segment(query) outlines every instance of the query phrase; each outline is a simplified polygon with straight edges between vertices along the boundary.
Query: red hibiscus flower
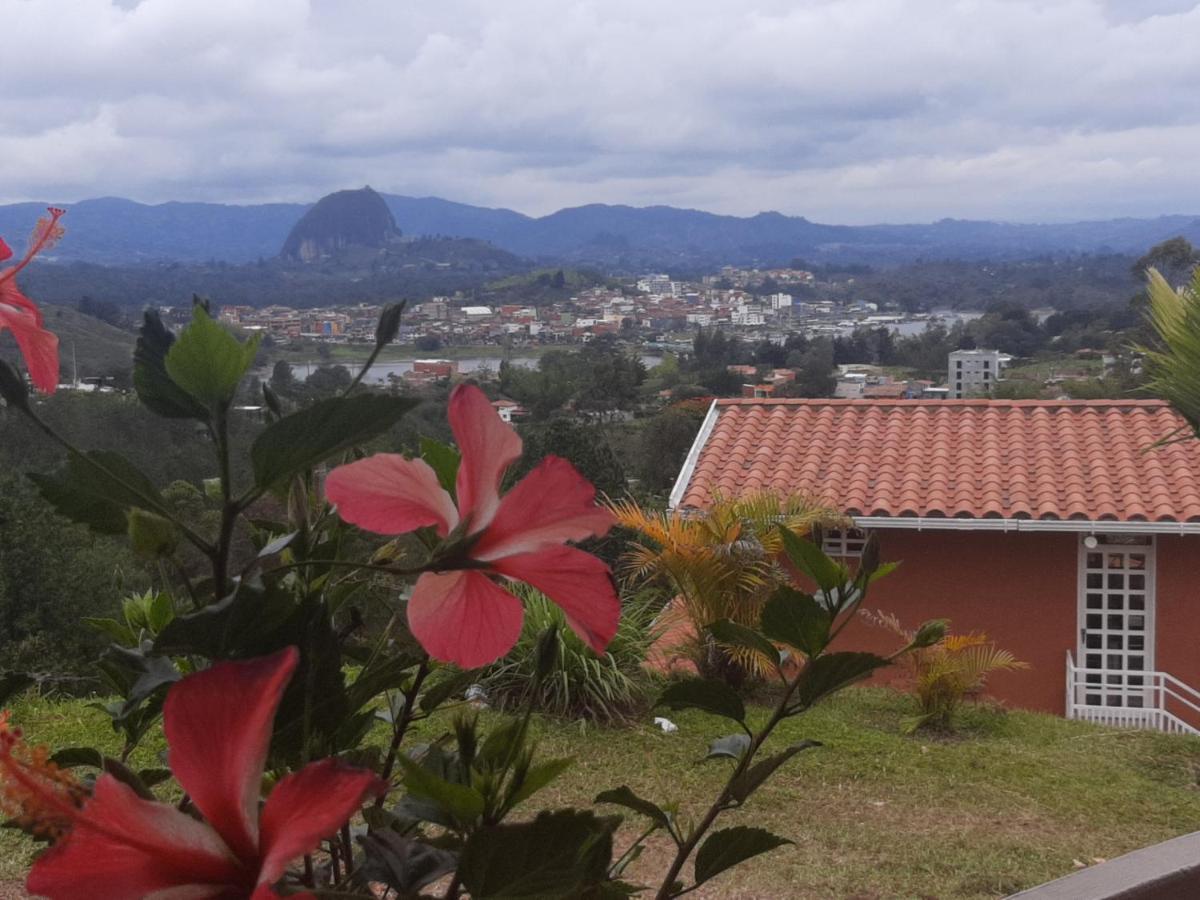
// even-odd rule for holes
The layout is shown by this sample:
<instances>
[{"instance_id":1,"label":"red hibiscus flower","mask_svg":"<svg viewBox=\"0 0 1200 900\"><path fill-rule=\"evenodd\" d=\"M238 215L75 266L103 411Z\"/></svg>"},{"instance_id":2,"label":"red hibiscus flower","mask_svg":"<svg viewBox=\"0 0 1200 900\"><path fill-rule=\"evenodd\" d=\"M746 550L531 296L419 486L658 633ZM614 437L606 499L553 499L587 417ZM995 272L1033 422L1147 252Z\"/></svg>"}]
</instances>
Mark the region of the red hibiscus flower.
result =
<instances>
[{"instance_id":1,"label":"red hibiscus flower","mask_svg":"<svg viewBox=\"0 0 1200 900\"><path fill-rule=\"evenodd\" d=\"M164 725L173 773L206 821L200 821L170 805L144 799L128 786L106 773L97 780L93 795L79 807L53 778L37 783L38 774L25 765L0 740L0 770L23 788L27 804L44 808L43 818L66 824L65 836L35 862L26 884L29 892L56 900L131 900L135 898L249 898L263 900L280 896L272 889L290 862L316 848L322 838L334 833L353 813L368 794L382 792L385 784L372 773L325 758L279 780L260 811L259 797L274 715L299 658L294 647L271 656L247 661L221 663L182 680L171 689L164 708Z\"/></svg>"},{"instance_id":2,"label":"red hibiscus flower","mask_svg":"<svg viewBox=\"0 0 1200 900\"><path fill-rule=\"evenodd\" d=\"M595 557L563 543L605 533L615 524L611 513L595 505L595 489L567 460L550 455L501 499L498 489L505 471L521 455L522 443L514 429L503 423L482 392L475 386L458 385L450 397L449 420L462 457L456 483L457 505L427 462L383 453L334 469L326 480L326 494L344 520L375 533L394 535L432 526L443 539L457 529L466 535L464 552L444 563L446 569L420 575L406 609L411 631L431 656L469 669L490 663L510 651L520 634L524 612L521 602L493 579L523 581L544 593L563 609L571 628L598 653L602 652L616 632L621 607L607 566Z\"/></svg>"},{"instance_id":3,"label":"red hibiscus flower","mask_svg":"<svg viewBox=\"0 0 1200 900\"><path fill-rule=\"evenodd\" d=\"M45 394L53 393L57 387L59 372L58 337L44 327L43 318L36 305L21 293L15 282L15 277L38 253L54 244L64 232L57 222L66 211L54 207L48 209L49 215L39 220L32 235L29 248L24 257L16 265L0 270L0 332L7 328L12 332L23 357L34 385ZM0 262L9 259L13 254L7 244L0 240Z\"/></svg>"}]
</instances>

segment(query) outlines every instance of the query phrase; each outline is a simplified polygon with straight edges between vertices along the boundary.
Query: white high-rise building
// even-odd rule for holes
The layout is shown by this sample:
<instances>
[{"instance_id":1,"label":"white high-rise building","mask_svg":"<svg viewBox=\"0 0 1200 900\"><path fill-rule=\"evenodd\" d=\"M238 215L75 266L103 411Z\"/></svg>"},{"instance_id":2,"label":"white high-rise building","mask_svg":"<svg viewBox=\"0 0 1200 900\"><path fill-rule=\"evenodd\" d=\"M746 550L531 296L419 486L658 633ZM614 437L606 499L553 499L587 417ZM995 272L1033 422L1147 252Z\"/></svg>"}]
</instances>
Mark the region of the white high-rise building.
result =
<instances>
[{"instance_id":1,"label":"white high-rise building","mask_svg":"<svg viewBox=\"0 0 1200 900\"><path fill-rule=\"evenodd\" d=\"M948 377L949 399L958 399L990 396L996 384L1000 380L1003 366L1011 359L996 349L955 350L949 354Z\"/></svg>"}]
</instances>

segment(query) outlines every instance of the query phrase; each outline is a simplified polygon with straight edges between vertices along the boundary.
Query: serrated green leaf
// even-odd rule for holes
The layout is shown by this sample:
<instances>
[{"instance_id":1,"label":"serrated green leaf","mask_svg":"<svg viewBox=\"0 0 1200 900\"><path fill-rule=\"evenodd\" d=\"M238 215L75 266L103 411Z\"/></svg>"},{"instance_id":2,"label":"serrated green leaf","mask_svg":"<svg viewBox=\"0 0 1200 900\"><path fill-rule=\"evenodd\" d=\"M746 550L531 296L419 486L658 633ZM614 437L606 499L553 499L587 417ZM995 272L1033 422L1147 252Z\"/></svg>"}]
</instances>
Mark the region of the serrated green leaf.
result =
<instances>
[{"instance_id":1,"label":"serrated green leaf","mask_svg":"<svg viewBox=\"0 0 1200 900\"><path fill-rule=\"evenodd\" d=\"M362 394L352 397L327 399L278 420L267 427L253 443L251 454L256 484L261 488L270 488L342 451L366 442L384 433L417 404L415 399L375 394Z\"/></svg>"},{"instance_id":2,"label":"serrated green leaf","mask_svg":"<svg viewBox=\"0 0 1200 900\"><path fill-rule=\"evenodd\" d=\"M745 755L751 744L751 738L745 734L734 734L715 739L710 744L709 749L706 755L705 759L728 758L738 762Z\"/></svg>"},{"instance_id":3,"label":"serrated green leaf","mask_svg":"<svg viewBox=\"0 0 1200 900\"><path fill-rule=\"evenodd\" d=\"M863 652L842 652L829 654L811 660L799 677L800 682L795 695L797 701L794 709L807 709L824 697L842 689L868 676L878 669L890 664L886 658Z\"/></svg>"},{"instance_id":4,"label":"serrated green leaf","mask_svg":"<svg viewBox=\"0 0 1200 900\"><path fill-rule=\"evenodd\" d=\"M602 792L595 797L593 803L607 803L625 807L641 814L665 829L671 830L672 821L670 815L657 804L638 795L630 787L624 786Z\"/></svg>"},{"instance_id":5,"label":"serrated green leaf","mask_svg":"<svg viewBox=\"0 0 1200 900\"><path fill-rule=\"evenodd\" d=\"M172 380L165 369L165 359L176 337L164 326L157 310L146 310L135 349L133 378L135 390L143 404L158 415L168 418L189 418L207 422L210 412Z\"/></svg>"},{"instance_id":6,"label":"serrated green leaf","mask_svg":"<svg viewBox=\"0 0 1200 900\"><path fill-rule=\"evenodd\" d=\"M842 566L828 556L815 544L803 539L784 526L780 526L780 532L785 552L795 567L812 579L820 588L827 593L832 591L844 582L846 573Z\"/></svg>"},{"instance_id":7,"label":"serrated green leaf","mask_svg":"<svg viewBox=\"0 0 1200 900\"><path fill-rule=\"evenodd\" d=\"M123 534L128 529L127 510L134 508L143 508L162 514L167 512L159 491L149 479L120 454L108 451L90 451L82 455L72 454L65 465L52 475L29 473L29 477L42 495L60 513L73 521L87 525L96 531L108 534Z\"/></svg>"},{"instance_id":8,"label":"serrated green leaf","mask_svg":"<svg viewBox=\"0 0 1200 900\"><path fill-rule=\"evenodd\" d=\"M404 771L404 783L410 795L433 804L442 810L463 827L471 826L485 810L485 799L479 792L469 786L448 781L438 776L403 754L397 757Z\"/></svg>"},{"instance_id":9,"label":"serrated green leaf","mask_svg":"<svg viewBox=\"0 0 1200 900\"><path fill-rule=\"evenodd\" d=\"M781 766L798 753L809 748L822 746L820 741L804 740L776 754L761 760L746 770L730 784L729 794L740 803L744 803L749 796L755 791Z\"/></svg>"},{"instance_id":10,"label":"serrated green leaf","mask_svg":"<svg viewBox=\"0 0 1200 900\"><path fill-rule=\"evenodd\" d=\"M697 851L694 866L694 880L696 884L704 883L719 874L749 859L786 844L794 843L761 828L746 826L736 826L711 833Z\"/></svg>"},{"instance_id":11,"label":"serrated green leaf","mask_svg":"<svg viewBox=\"0 0 1200 900\"><path fill-rule=\"evenodd\" d=\"M432 468L437 475L440 485L454 497L456 490L456 479L461 460L461 456L455 448L428 437L423 436L420 441L421 458Z\"/></svg>"},{"instance_id":12,"label":"serrated green leaf","mask_svg":"<svg viewBox=\"0 0 1200 900\"><path fill-rule=\"evenodd\" d=\"M570 767L573 762L573 758L562 758L549 760L530 766L524 775L515 791L510 794L507 806L511 808L521 803L554 781Z\"/></svg>"},{"instance_id":13,"label":"serrated green leaf","mask_svg":"<svg viewBox=\"0 0 1200 900\"><path fill-rule=\"evenodd\" d=\"M745 709L742 700L730 686L721 681L710 679L692 679L671 684L662 693L656 702L655 706L666 706L673 710L694 708L743 723L745 718Z\"/></svg>"},{"instance_id":14,"label":"serrated green leaf","mask_svg":"<svg viewBox=\"0 0 1200 900\"><path fill-rule=\"evenodd\" d=\"M811 596L788 586L782 586L775 591L764 606L761 619L762 630L769 638L793 647L810 656L818 655L829 642L832 619L831 614Z\"/></svg>"},{"instance_id":15,"label":"serrated green leaf","mask_svg":"<svg viewBox=\"0 0 1200 900\"><path fill-rule=\"evenodd\" d=\"M568 809L541 813L532 822L484 827L470 836L460 858L458 872L464 888L477 900L544 900L590 896L607 883L607 873L612 857L612 834L619 820L600 818L589 812Z\"/></svg>"},{"instance_id":16,"label":"serrated green leaf","mask_svg":"<svg viewBox=\"0 0 1200 900\"><path fill-rule=\"evenodd\" d=\"M210 410L225 409L233 399L241 380L252 364L261 338L259 334L242 344L233 334L209 316L202 305L196 303L193 307L193 319L173 343L165 356L164 367L169 378L195 401Z\"/></svg>"}]
</instances>

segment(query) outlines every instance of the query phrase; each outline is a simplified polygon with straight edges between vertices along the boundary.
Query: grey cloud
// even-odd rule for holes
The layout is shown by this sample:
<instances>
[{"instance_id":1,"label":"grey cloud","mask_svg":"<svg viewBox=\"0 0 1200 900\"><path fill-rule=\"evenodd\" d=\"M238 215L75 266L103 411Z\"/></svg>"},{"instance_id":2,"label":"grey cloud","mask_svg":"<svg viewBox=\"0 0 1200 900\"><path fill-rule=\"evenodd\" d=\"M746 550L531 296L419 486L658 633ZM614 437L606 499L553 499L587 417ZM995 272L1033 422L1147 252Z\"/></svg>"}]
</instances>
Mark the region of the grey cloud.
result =
<instances>
[{"instance_id":1,"label":"grey cloud","mask_svg":"<svg viewBox=\"0 0 1200 900\"><path fill-rule=\"evenodd\" d=\"M1189 178L1200 137L1200 58L1189 51L1200 36L1200 8L1178 0L844 0L837 2L690 0L449 0L434 5L383 0L126 0L0 0L7 38L5 89L0 94L0 151L7 163L0 199L72 199L114 193L145 200L309 200L330 189L369 182L378 189L506 206L534 213L586 202L669 203L744 214L771 208L833 222L894 221L960 216L1037 220L1200 210L1200 184Z\"/></svg>"}]
</instances>

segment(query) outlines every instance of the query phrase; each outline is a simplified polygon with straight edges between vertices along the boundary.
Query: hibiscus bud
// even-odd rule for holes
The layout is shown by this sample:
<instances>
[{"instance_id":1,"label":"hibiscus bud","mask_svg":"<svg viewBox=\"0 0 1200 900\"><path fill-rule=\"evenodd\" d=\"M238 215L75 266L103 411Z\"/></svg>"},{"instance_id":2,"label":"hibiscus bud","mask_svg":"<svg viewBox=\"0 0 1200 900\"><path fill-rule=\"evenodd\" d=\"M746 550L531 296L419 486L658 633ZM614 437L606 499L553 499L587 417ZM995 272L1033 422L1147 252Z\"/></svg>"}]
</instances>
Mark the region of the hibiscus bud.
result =
<instances>
[{"instance_id":1,"label":"hibiscus bud","mask_svg":"<svg viewBox=\"0 0 1200 900\"><path fill-rule=\"evenodd\" d=\"M9 405L27 411L29 407L28 401L29 393L25 382L11 366L0 360L0 397Z\"/></svg>"},{"instance_id":2,"label":"hibiscus bud","mask_svg":"<svg viewBox=\"0 0 1200 900\"><path fill-rule=\"evenodd\" d=\"M919 649L931 646L942 640L946 634L948 622L942 618L925 622L919 629L910 643L910 649Z\"/></svg>"},{"instance_id":3,"label":"hibiscus bud","mask_svg":"<svg viewBox=\"0 0 1200 900\"><path fill-rule=\"evenodd\" d=\"M277 417L283 418L283 411L281 402L275 391L268 385L264 383L261 387L265 403L270 411Z\"/></svg>"},{"instance_id":4,"label":"hibiscus bud","mask_svg":"<svg viewBox=\"0 0 1200 900\"><path fill-rule=\"evenodd\" d=\"M133 550L138 554L153 558L165 557L173 554L178 545L179 536L175 525L167 519L142 509L134 508L128 513L128 533Z\"/></svg>"},{"instance_id":5,"label":"hibiscus bud","mask_svg":"<svg viewBox=\"0 0 1200 900\"><path fill-rule=\"evenodd\" d=\"M375 339L377 348L381 348L394 340L400 327L402 313L406 304L406 300L396 304L390 304L384 307L377 326Z\"/></svg>"},{"instance_id":6,"label":"hibiscus bud","mask_svg":"<svg viewBox=\"0 0 1200 900\"><path fill-rule=\"evenodd\" d=\"M551 624L539 637L535 648L536 670L536 681L542 682L553 673L558 661L559 645L557 624Z\"/></svg>"}]
</instances>

